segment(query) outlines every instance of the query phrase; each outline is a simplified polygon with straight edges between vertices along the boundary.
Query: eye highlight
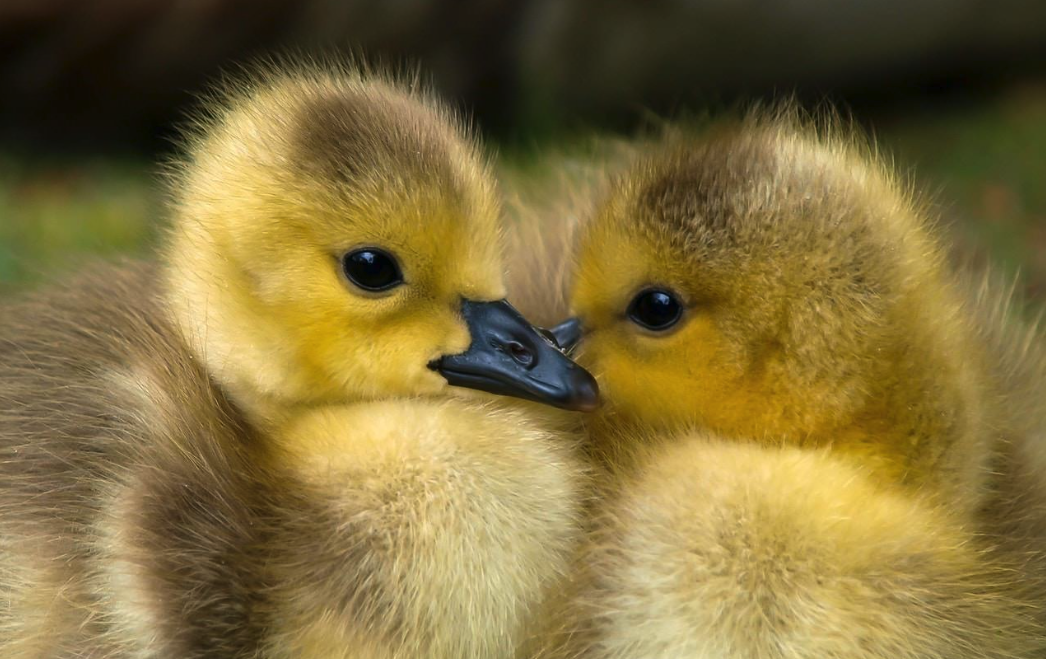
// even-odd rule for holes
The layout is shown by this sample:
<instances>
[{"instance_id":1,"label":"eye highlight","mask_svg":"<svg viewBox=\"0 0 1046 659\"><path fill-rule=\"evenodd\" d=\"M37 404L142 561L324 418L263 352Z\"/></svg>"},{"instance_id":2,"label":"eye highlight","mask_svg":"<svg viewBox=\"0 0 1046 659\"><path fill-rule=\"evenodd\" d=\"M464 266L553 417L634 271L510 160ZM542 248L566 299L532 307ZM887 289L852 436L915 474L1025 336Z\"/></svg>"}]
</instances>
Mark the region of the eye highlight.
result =
<instances>
[{"instance_id":1,"label":"eye highlight","mask_svg":"<svg viewBox=\"0 0 1046 659\"><path fill-rule=\"evenodd\" d=\"M387 291L404 283L402 273L395 258L390 254L380 249L372 247L365 247L346 253L342 258L342 268L348 280L358 287L369 292L376 292Z\"/></svg>"},{"instance_id":2,"label":"eye highlight","mask_svg":"<svg viewBox=\"0 0 1046 659\"><path fill-rule=\"evenodd\" d=\"M665 289L646 289L637 294L630 303L627 312L629 318L637 324L647 329L655 331L664 331L675 325L682 316L682 305L675 295Z\"/></svg>"}]
</instances>

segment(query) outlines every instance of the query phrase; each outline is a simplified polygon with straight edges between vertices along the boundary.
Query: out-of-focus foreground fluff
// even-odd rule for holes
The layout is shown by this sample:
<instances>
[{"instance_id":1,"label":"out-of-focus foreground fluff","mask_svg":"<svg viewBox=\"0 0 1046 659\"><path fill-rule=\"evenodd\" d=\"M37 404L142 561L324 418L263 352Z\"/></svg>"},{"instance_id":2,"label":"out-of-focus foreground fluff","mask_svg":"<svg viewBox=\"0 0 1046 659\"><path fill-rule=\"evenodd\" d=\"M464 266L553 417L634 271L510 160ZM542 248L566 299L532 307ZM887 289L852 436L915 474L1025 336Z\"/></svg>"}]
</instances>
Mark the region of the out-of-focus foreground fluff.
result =
<instances>
[{"instance_id":1,"label":"out-of-focus foreground fluff","mask_svg":"<svg viewBox=\"0 0 1046 659\"><path fill-rule=\"evenodd\" d=\"M1041 333L1024 325L1005 288L951 266L922 204L862 140L800 120L791 111L758 115L696 134L677 129L636 156L629 171L603 181L579 227L572 258L558 261L569 294L545 295L549 307L565 296L584 330L576 359L597 376L605 402L588 425L588 449L602 476L588 539L578 558L574 582L553 616L545 656L599 658L1032 658L1046 653L1046 436L1046 354ZM537 211L529 221L542 224L551 244L565 244L573 223ZM522 277L511 283L525 300L541 297Z\"/></svg>"},{"instance_id":2,"label":"out-of-focus foreground fluff","mask_svg":"<svg viewBox=\"0 0 1046 659\"><path fill-rule=\"evenodd\" d=\"M557 429L562 420L529 403L506 402L450 387L439 372L447 357L486 341L462 315L462 304L499 310L527 356L531 338L566 370L575 368L504 305L498 198L487 166L460 121L429 96L387 78L334 67L296 67L236 84L210 104L173 175L173 225L160 266L137 262L98 268L5 304L0 313L0 655L7 657L511 657L531 629L532 616L566 569L579 508L580 467ZM508 378L530 377L522 366Z\"/></svg>"}]
</instances>

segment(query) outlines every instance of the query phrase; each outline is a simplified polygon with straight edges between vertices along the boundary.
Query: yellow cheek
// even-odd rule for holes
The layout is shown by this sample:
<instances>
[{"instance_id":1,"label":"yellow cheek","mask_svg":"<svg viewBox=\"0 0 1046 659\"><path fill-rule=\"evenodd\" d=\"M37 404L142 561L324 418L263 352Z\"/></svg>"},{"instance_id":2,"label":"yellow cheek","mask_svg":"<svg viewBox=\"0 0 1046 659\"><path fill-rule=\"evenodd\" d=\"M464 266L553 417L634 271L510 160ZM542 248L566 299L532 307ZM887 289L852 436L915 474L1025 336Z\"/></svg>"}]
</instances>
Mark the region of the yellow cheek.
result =
<instances>
[{"instance_id":1,"label":"yellow cheek","mask_svg":"<svg viewBox=\"0 0 1046 659\"><path fill-rule=\"evenodd\" d=\"M674 333L663 336L645 335L625 324L601 337L596 335L581 359L599 375L608 410L627 422L655 429L676 429L694 426L712 428L730 436L762 436L771 420L767 418L765 392L760 384L747 378L742 353L718 330L710 316L698 316L688 319L687 324Z\"/></svg>"},{"instance_id":2,"label":"yellow cheek","mask_svg":"<svg viewBox=\"0 0 1046 659\"><path fill-rule=\"evenodd\" d=\"M315 311L306 317L312 321L298 326L299 362L306 368L315 389L311 394L316 398L353 399L393 395L420 395L437 393L445 387L445 381L428 367L429 362L440 355L464 352L471 341L467 328L448 303L443 309L437 304L408 299L384 313L372 309L369 314L357 304L351 309Z\"/></svg>"}]
</instances>

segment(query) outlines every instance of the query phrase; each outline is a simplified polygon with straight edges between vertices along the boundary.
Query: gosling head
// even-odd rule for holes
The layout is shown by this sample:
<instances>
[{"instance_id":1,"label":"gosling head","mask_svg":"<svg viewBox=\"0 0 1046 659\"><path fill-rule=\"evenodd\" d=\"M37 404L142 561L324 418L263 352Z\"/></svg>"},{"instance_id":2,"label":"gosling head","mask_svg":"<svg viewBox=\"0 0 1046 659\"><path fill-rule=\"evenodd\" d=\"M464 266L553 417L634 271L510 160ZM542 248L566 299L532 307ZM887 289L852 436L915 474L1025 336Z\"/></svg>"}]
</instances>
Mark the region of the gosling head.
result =
<instances>
[{"instance_id":1,"label":"gosling head","mask_svg":"<svg viewBox=\"0 0 1046 659\"><path fill-rule=\"evenodd\" d=\"M530 326L504 300L496 195L488 168L461 121L434 100L381 77L365 77L350 71L310 71L271 74L233 89L205 118L174 178L174 222L167 254L167 293L174 319L212 374L248 411L265 417L292 406L447 393L450 384L527 398L563 407L585 409L596 404L595 383Z\"/></svg>"},{"instance_id":2,"label":"gosling head","mask_svg":"<svg viewBox=\"0 0 1046 659\"><path fill-rule=\"evenodd\" d=\"M623 177L579 236L572 307L585 331L577 358L599 378L607 415L647 428L705 427L727 435L802 439L846 425L867 410L868 402L899 376L891 369L920 331L914 316L931 318L939 308L935 292L939 256L909 198L880 165L850 141L822 137L789 121L752 120L697 138L670 140Z\"/></svg>"}]
</instances>

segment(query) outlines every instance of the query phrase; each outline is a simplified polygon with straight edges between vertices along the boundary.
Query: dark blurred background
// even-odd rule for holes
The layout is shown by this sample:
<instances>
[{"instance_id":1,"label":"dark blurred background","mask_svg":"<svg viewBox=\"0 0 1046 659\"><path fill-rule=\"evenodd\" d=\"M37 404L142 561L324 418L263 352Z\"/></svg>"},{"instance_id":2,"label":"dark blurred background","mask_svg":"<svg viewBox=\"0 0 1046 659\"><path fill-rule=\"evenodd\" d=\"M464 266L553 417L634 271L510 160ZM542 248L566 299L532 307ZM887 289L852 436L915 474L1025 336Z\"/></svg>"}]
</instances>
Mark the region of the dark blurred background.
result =
<instances>
[{"instance_id":1,"label":"dark blurred background","mask_svg":"<svg viewBox=\"0 0 1046 659\"><path fill-rule=\"evenodd\" d=\"M172 129L199 90L234 63L276 51L365 53L369 60L417 64L444 95L473 114L488 139L508 159L524 159L548 146L565 144L595 129L626 134L651 118L718 111L742 103L794 94L811 108L827 101L854 115L939 204L942 217L964 250L978 259L990 258L1009 271L1023 270L1022 286L1034 297L1046 298L1046 65L1046 0L441 0L0 0L0 288L21 284L78 262L81 254L146 251L163 214L152 163L170 153Z\"/></svg>"}]
</instances>

